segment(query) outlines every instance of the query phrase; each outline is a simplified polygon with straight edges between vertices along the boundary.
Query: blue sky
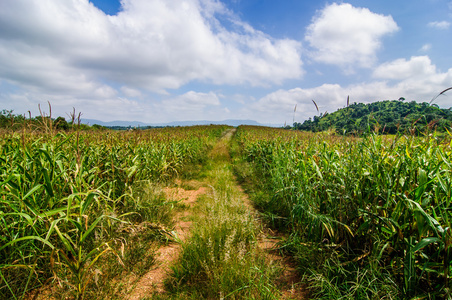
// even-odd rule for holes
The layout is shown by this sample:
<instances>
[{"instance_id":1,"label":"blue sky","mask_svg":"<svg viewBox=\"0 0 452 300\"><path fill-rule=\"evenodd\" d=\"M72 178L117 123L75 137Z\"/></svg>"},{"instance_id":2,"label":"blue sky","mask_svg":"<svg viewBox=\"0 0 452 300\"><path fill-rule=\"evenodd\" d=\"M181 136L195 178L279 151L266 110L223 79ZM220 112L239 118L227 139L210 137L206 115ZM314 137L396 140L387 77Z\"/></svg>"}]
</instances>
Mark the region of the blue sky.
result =
<instances>
[{"instance_id":1,"label":"blue sky","mask_svg":"<svg viewBox=\"0 0 452 300\"><path fill-rule=\"evenodd\" d=\"M295 121L300 122L318 113L311 100L315 100L322 112L331 112L345 106L348 94L352 102L370 102L403 97L410 101L428 102L435 95L452 85L452 0L378 1L363 0L338 2L323 1L219 0L70 0L66 1L44 0L17 0L0 2L0 109L13 109L15 113L38 112L38 103L48 114L47 101L51 103L53 116L67 116L74 108L86 118L104 120L133 120L151 123L190 120L252 119L265 124L292 123L296 104ZM447 94L435 100L438 105L445 108L452 107L452 96Z\"/></svg>"}]
</instances>

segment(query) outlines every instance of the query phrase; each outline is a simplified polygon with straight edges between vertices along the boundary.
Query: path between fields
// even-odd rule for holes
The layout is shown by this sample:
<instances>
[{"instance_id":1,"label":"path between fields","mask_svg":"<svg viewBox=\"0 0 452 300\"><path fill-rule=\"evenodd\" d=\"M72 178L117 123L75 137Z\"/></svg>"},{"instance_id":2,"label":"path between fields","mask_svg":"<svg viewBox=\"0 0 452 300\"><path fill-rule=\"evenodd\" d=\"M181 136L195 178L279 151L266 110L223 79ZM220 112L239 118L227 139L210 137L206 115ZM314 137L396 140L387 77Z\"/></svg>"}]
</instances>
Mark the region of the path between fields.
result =
<instances>
[{"instance_id":1,"label":"path between fields","mask_svg":"<svg viewBox=\"0 0 452 300\"><path fill-rule=\"evenodd\" d=\"M131 300L139 300L151 294L161 294L165 292L164 287L164 281L167 277L170 270L171 265L178 259L181 249L180 243L170 243L167 245L159 248L156 254L157 258L156 267L145 274L138 282L128 299ZM196 203L198 196L207 193L207 187L200 187L195 190L186 190L180 187L167 187L163 190L167 198L176 201L180 201L187 206L187 209L181 212L176 213L175 217L175 229L174 227L175 238L183 242L189 238L192 222L188 221L192 208ZM176 184L181 185L180 180Z\"/></svg>"},{"instance_id":2,"label":"path between fields","mask_svg":"<svg viewBox=\"0 0 452 300\"><path fill-rule=\"evenodd\" d=\"M282 294L282 299L305 299L306 292L304 287L299 284L300 279L290 260L283 257L275 250L276 244L280 241L281 235L265 227L258 237L258 241L259 248L266 251L269 263L275 262L281 265L284 270L277 284ZM150 295L161 294L165 294L164 283L169 274L171 266L178 260L181 250L181 243L171 243L166 246L159 248L157 252L157 261L155 266L139 280L134 289L128 298L130 300L139 300ZM203 182L195 181L185 182L178 180L175 187L166 187L164 190L167 198L176 201L180 201L188 207L181 212L176 213L175 218L175 233L182 243L190 238L190 231L192 223L189 219L193 212L193 207L196 206L198 197L209 192L209 182ZM221 155L230 158L228 150L230 141L236 130L235 128L227 131L209 154L209 157ZM253 206L248 197L239 184L235 186L239 193L244 205L250 209L255 218L256 222L260 222L258 218L259 214ZM194 189L185 189L180 186L188 186Z\"/></svg>"}]
</instances>

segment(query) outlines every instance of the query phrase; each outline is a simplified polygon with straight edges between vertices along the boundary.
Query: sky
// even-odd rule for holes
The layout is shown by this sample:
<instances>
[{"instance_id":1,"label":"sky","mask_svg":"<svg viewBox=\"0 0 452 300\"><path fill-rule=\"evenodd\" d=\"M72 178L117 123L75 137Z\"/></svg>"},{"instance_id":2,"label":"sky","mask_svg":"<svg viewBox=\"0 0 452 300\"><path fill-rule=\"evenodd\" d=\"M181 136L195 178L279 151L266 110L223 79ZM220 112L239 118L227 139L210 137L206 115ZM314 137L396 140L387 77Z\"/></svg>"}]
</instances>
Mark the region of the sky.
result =
<instances>
[{"instance_id":1,"label":"sky","mask_svg":"<svg viewBox=\"0 0 452 300\"><path fill-rule=\"evenodd\" d=\"M14 114L39 115L39 107L45 115L50 115L50 102L52 117L62 116L68 118L74 108L84 118L105 121L123 120L156 123L179 121L242 119L254 120L264 124L289 124L303 121L320 113L331 112L346 106L346 101L367 103L384 100L396 100L402 97L407 101L428 102L441 91L452 86L452 0L378 0L352 0L343 2L290 0L83 0L0 0L0 109L13 110ZM444 109L452 107L452 93L446 93L433 102ZM312 99L319 105L318 113Z\"/></svg>"}]
</instances>

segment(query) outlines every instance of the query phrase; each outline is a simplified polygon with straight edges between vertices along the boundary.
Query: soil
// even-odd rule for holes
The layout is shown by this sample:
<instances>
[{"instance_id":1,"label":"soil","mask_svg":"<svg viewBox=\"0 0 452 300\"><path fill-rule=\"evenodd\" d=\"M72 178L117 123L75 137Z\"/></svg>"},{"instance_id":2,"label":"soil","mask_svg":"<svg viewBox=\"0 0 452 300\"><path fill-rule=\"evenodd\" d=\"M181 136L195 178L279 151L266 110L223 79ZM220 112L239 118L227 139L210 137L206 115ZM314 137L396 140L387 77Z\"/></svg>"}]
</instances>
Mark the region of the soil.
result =
<instances>
[{"instance_id":1,"label":"soil","mask_svg":"<svg viewBox=\"0 0 452 300\"><path fill-rule=\"evenodd\" d=\"M156 253L157 257L156 267L144 275L138 282L128 299L131 300L139 300L146 296L156 294L165 294L164 282L168 275L171 266L179 257L181 249L180 248L180 243L171 243L158 249ZM167 198L175 201L179 201L189 207L181 212L176 213L174 220L176 221L174 230L177 234L177 238L182 242L186 241L190 234L190 230L192 223L191 221L187 221L191 214L191 208L194 206L199 195L205 194L208 190L206 187L201 187L196 190L188 190L178 187L166 187L164 190Z\"/></svg>"},{"instance_id":2,"label":"soil","mask_svg":"<svg viewBox=\"0 0 452 300\"><path fill-rule=\"evenodd\" d=\"M278 285L282 294L282 299L307 299L306 287L300 284L300 277L297 271L294 267L294 263L288 258L281 255L277 249L278 247L277 243L281 240L282 235L263 226L263 232L261 232L258 242L259 248L266 253L269 263L278 263L283 269ZM157 267L151 270L140 279L128 300L138 300L147 295L165 294L164 282L168 275L171 266L178 258L181 250L179 243L172 243L157 250ZM188 208L176 214L175 219L176 222L175 227L178 237L182 242L187 240L190 235L190 230L192 223L188 220L192 212L192 208L196 203L198 196L208 193L208 188L202 186L203 183L195 181L187 182L177 181L176 184L180 187L168 187L164 190L168 199L179 201L188 206ZM235 130L233 129L226 133L210 154L210 156L219 155L229 158L228 148L226 143L232 136ZM257 218L259 214L252 204L247 195L238 183L236 186L240 194L244 204ZM199 187L195 190L187 190L179 186Z\"/></svg>"},{"instance_id":3,"label":"soil","mask_svg":"<svg viewBox=\"0 0 452 300\"><path fill-rule=\"evenodd\" d=\"M263 230L258 238L258 247L267 254L267 258L269 262L277 263L284 269L277 284L281 291L282 295L282 299L291 299L295 300L304 299L308 299L305 285L299 283L302 281L299 274L295 267L294 261L288 257L281 255L278 250L278 244L284 236L280 233L272 230L263 226ZM258 212L252 204L247 194L243 190L241 186L237 185L238 189L242 195L243 202L246 207L258 215Z\"/></svg>"}]
</instances>

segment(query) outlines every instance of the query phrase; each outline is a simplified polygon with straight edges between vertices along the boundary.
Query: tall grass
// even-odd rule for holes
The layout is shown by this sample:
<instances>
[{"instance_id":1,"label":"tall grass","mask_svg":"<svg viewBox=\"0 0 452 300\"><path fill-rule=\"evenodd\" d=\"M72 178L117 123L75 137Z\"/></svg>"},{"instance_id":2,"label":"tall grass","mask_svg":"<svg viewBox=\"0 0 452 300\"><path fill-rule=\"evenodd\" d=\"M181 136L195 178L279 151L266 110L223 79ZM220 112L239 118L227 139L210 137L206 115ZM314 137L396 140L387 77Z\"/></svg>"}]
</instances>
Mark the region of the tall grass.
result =
<instances>
[{"instance_id":1,"label":"tall grass","mask_svg":"<svg viewBox=\"0 0 452 300\"><path fill-rule=\"evenodd\" d=\"M234 176L230 167L228 148L228 136L222 142L218 143L209 155L210 159L205 166L206 181L210 183L211 193L198 200L191 239L182 244L182 252L179 261L172 269L171 277L166 284L168 288L177 299L279 299L279 292L274 284L274 280L279 273L279 267L269 263L264 254L257 244L257 236L260 231L260 225L256 222L254 214L244 204L241 195L237 190Z\"/></svg>"},{"instance_id":2,"label":"tall grass","mask_svg":"<svg viewBox=\"0 0 452 300\"><path fill-rule=\"evenodd\" d=\"M451 151L450 137L438 137L434 133L424 137L402 136L389 137L373 135L358 139L321 134L317 135L278 131L248 127L240 127L236 138L242 146L242 156L249 162L260 179L264 178L269 196L257 199L258 204L276 226L287 229L292 235L283 247L292 253L299 261L299 267L311 283L313 294L320 298L361 299L420 297L440 298L450 297L451 239L451 165L450 161Z\"/></svg>"},{"instance_id":3,"label":"tall grass","mask_svg":"<svg viewBox=\"0 0 452 300\"><path fill-rule=\"evenodd\" d=\"M142 222L158 222L164 219L168 220L165 201L158 197L153 201L147 200L154 197L146 194L150 184L165 181L177 175L188 165L198 163L204 159L206 150L225 128L219 127L196 127L183 129L166 129L121 133L109 131L101 133L38 133L25 130L21 132L3 132L0 145L0 299L22 299L29 291L53 280L64 286L78 299L84 298L93 277L98 277L94 267L106 254L113 255L122 264L124 260L124 250L128 243L121 234L124 228Z\"/></svg>"}]
</instances>

